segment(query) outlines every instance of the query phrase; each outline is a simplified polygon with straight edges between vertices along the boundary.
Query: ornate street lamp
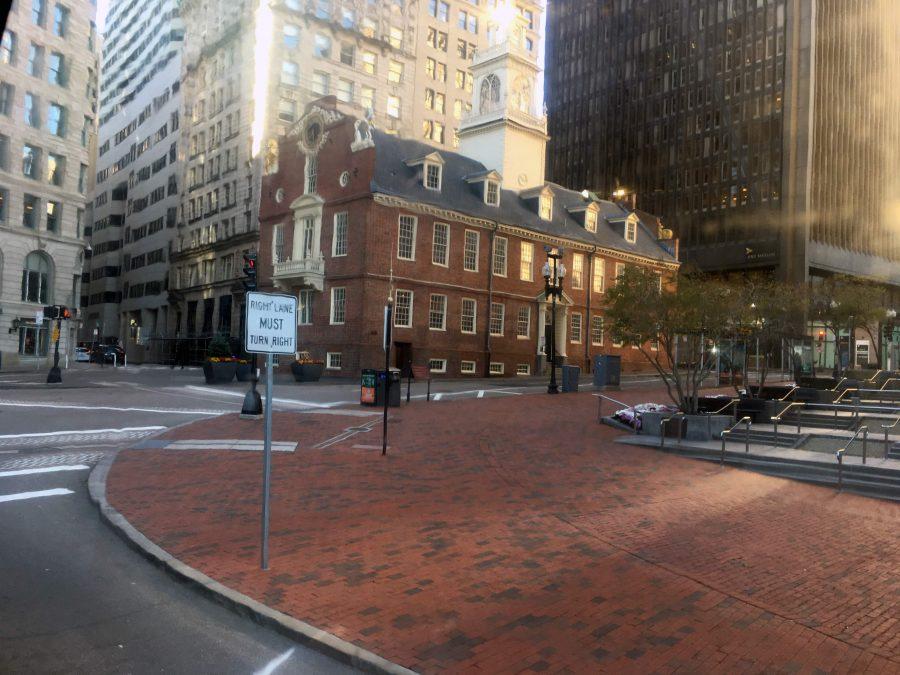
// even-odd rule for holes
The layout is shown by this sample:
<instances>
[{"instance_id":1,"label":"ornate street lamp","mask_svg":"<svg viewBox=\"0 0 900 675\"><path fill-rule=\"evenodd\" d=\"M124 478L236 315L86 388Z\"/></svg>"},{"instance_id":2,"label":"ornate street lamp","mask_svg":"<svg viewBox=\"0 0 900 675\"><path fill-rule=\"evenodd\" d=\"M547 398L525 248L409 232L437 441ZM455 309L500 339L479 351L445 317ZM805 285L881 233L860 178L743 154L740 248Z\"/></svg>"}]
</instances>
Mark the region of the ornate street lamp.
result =
<instances>
[{"instance_id":1,"label":"ornate street lamp","mask_svg":"<svg viewBox=\"0 0 900 675\"><path fill-rule=\"evenodd\" d=\"M547 259L542 268L542 272L545 282L545 297L552 297L551 322L551 335L545 348L550 366L550 381L548 387L548 394L558 394L558 389L556 378L556 308L557 298L562 292L562 284L567 270L562 262L564 253L563 249L546 246L544 248L547 255Z\"/></svg>"}]
</instances>

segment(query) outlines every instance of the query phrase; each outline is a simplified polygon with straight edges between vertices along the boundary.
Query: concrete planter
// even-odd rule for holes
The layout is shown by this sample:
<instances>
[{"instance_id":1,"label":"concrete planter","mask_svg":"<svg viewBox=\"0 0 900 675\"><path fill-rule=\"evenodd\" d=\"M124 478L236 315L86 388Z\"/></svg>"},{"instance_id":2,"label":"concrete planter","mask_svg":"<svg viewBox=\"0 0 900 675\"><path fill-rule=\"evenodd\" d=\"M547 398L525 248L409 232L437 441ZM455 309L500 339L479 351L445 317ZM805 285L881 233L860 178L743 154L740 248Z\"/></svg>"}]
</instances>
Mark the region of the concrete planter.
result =
<instances>
[{"instance_id":1,"label":"concrete planter","mask_svg":"<svg viewBox=\"0 0 900 675\"><path fill-rule=\"evenodd\" d=\"M252 367L250 363L236 363L236 377L237 381L244 382L249 382L252 378Z\"/></svg>"},{"instance_id":2,"label":"concrete planter","mask_svg":"<svg viewBox=\"0 0 900 675\"><path fill-rule=\"evenodd\" d=\"M324 371L324 363L299 363L295 362L291 364L291 370L296 382L311 382L318 381L321 377Z\"/></svg>"},{"instance_id":3,"label":"concrete planter","mask_svg":"<svg viewBox=\"0 0 900 675\"><path fill-rule=\"evenodd\" d=\"M683 436L684 440L714 440L719 438L722 432L733 424L731 416L723 415L705 415L680 415L676 417L683 419L686 426ZM658 437L660 433L660 426L663 419L673 417L673 413L645 412L642 416L642 423L641 434ZM677 434L677 426L675 422L670 422L670 428L673 434Z\"/></svg>"},{"instance_id":4,"label":"concrete planter","mask_svg":"<svg viewBox=\"0 0 900 675\"><path fill-rule=\"evenodd\" d=\"M202 367L207 384L230 383L235 377L237 365L235 362L222 362L214 363L207 360Z\"/></svg>"}]
</instances>

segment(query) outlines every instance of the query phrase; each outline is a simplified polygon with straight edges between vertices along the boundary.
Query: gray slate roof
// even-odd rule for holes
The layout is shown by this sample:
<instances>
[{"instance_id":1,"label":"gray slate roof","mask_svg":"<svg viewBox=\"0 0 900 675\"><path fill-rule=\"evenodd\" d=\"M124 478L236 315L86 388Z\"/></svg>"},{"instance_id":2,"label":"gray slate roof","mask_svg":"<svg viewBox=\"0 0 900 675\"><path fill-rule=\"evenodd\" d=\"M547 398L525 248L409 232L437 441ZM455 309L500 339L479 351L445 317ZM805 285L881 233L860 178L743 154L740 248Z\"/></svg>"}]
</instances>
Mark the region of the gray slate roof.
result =
<instances>
[{"instance_id":1,"label":"gray slate roof","mask_svg":"<svg viewBox=\"0 0 900 675\"><path fill-rule=\"evenodd\" d=\"M373 133L376 157L374 174L371 186L372 192L399 197L409 201L450 209L472 216L530 230L554 237L559 237L626 252L665 262L676 262L674 257L659 244L655 237L656 225L654 217L638 212L640 223L635 244L630 243L609 224L609 220L624 219L631 212L614 202L600 200L595 202L599 208L597 233L588 232L566 209L586 205L581 193L547 182L554 195L552 222L541 219L537 212L537 200L522 200L516 191L501 189L499 207L484 204L481 185L466 183L466 178L485 173L488 169L481 163L458 153L437 149L418 141L401 138L374 128ZM422 157L436 150L444 160L441 192L427 189L421 183L421 167L407 167L406 160Z\"/></svg>"}]
</instances>

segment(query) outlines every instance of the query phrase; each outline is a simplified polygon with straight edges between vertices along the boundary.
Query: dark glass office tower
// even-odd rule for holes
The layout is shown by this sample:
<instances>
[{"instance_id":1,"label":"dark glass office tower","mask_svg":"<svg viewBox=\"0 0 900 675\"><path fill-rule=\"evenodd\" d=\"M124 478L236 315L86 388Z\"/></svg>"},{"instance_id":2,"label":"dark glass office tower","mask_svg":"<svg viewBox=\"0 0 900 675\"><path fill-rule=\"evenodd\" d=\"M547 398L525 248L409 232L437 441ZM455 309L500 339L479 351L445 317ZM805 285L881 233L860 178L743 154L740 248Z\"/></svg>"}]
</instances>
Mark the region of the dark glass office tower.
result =
<instances>
[{"instance_id":1,"label":"dark glass office tower","mask_svg":"<svg viewBox=\"0 0 900 675\"><path fill-rule=\"evenodd\" d=\"M546 95L549 116L548 179L574 189L589 188L607 196L620 188L634 194L638 208L662 214L681 239L683 258L709 270L768 268L796 281L827 272L845 272L900 283L900 4L894 0L559 0L548 3Z\"/></svg>"}]
</instances>

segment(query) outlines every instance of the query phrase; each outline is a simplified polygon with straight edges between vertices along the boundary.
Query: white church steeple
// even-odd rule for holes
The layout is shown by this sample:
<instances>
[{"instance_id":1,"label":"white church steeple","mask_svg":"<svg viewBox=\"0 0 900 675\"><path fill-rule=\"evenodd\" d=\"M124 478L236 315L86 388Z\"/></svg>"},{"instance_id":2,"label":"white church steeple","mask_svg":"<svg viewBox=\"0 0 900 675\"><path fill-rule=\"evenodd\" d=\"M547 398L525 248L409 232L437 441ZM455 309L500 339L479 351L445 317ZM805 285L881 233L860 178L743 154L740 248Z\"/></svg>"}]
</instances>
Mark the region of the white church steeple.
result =
<instances>
[{"instance_id":1,"label":"white church steeple","mask_svg":"<svg viewBox=\"0 0 900 675\"><path fill-rule=\"evenodd\" d=\"M538 78L540 71L535 55L525 48L525 20L507 1L498 8L494 24L489 25L490 45L486 50L477 53L470 67L475 81L472 111L463 119L459 131L460 153L484 163L487 169L498 171L503 177L503 188L521 191L544 183L547 122L542 110L542 102L536 100Z\"/></svg>"}]
</instances>

